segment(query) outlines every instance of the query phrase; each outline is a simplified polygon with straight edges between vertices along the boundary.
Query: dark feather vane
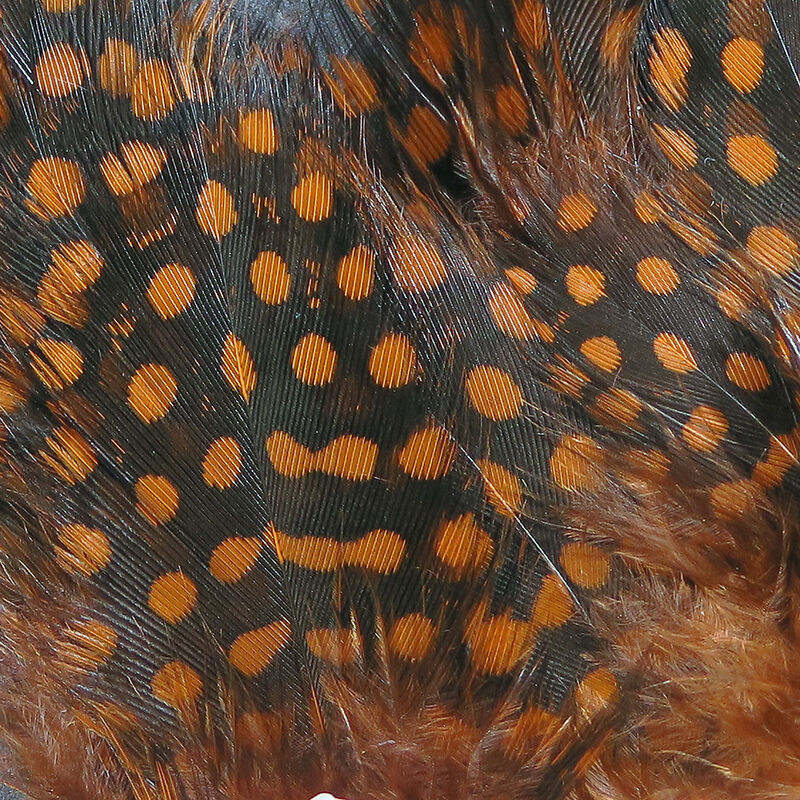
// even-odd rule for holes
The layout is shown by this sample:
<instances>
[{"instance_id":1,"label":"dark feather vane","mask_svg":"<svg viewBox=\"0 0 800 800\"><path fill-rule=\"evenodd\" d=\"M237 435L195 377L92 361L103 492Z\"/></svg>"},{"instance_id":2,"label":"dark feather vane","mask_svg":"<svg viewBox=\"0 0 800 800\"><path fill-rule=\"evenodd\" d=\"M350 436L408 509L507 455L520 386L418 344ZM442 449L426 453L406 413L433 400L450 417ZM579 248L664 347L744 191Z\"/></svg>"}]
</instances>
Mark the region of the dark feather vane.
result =
<instances>
[{"instance_id":1,"label":"dark feather vane","mask_svg":"<svg viewBox=\"0 0 800 800\"><path fill-rule=\"evenodd\" d=\"M800 792L797 511L800 206L798 199L798 6L792 0L295 0L0 0L0 755L7 781L36 797L70 800L304 800L323 790L351 800L390 798L789 798Z\"/></svg>"}]
</instances>

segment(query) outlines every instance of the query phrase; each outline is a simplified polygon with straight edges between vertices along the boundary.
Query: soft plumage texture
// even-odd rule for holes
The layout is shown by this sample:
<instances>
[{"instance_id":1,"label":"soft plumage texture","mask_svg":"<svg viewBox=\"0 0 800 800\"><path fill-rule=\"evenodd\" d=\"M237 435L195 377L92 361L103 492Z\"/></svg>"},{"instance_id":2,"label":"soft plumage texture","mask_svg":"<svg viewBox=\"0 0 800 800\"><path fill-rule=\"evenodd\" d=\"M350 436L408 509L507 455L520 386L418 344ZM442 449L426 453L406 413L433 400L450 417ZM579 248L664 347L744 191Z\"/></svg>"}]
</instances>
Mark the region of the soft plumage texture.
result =
<instances>
[{"instance_id":1,"label":"soft plumage texture","mask_svg":"<svg viewBox=\"0 0 800 800\"><path fill-rule=\"evenodd\" d=\"M237 800L310 797L320 791L358 798L779 798L799 794L797 643L798 273L797 6L759 0L452 0L200 1L130 0L0 0L0 338L0 736L9 779L36 799Z\"/></svg>"}]
</instances>

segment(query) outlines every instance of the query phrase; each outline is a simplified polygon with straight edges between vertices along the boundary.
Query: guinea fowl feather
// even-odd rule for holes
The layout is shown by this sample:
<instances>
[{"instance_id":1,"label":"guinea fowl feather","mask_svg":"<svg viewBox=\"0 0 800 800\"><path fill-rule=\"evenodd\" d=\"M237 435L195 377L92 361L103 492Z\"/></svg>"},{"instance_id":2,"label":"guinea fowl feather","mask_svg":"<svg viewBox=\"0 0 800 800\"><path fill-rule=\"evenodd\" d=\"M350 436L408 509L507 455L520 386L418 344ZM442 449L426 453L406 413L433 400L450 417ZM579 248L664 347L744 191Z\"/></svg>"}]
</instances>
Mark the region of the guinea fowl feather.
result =
<instances>
[{"instance_id":1,"label":"guinea fowl feather","mask_svg":"<svg viewBox=\"0 0 800 800\"><path fill-rule=\"evenodd\" d=\"M794 0L93 0L0 0L0 776L35 800L304 800L324 791L348 799L497 797L578 800L696 797L770 800L800 793L798 646L798 258L798 8Z\"/></svg>"}]
</instances>

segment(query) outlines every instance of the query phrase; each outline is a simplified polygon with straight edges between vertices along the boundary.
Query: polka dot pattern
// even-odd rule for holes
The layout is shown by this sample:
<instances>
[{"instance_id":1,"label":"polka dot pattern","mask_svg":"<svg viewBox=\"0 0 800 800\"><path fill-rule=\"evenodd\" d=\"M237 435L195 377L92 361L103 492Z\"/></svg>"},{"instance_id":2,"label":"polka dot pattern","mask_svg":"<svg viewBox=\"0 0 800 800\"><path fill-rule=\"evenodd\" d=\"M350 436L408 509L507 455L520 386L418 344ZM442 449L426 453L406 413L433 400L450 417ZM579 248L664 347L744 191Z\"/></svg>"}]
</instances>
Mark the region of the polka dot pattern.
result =
<instances>
[{"instance_id":1,"label":"polka dot pattern","mask_svg":"<svg viewBox=\"0 0 800 800\"><path fill-rule=\"evenodd\" d=\"M404 237L396 241L392 249L392 261L394 278L401 289L409 293L427 292L442 284L447 278L447 269L439 251L434 245L419 237Z\"/></svg>"},{"instance_id":2,"label":"polka dot pattern","mask_svg":"<svg viewBox=\"0 0 800 800\"><path fill-rule=\"evenodd\" d=\"M314 386L320 386L330 383L333 379L338 361L338 355L328 340L317 334L307 334L293 349L291 359L292 368L299 381Z\"/></svg>"},{"instance_id":3,"label":"polka dot pattern","mask_svg":"<svg viewBox=\"0 0 800 800\"><path fill-rule=\"evenodd\" d=\"M36 161L31 167L27 184L28 190L33 198L32 209L45 218L53 218L73 213L83 202L86 192L86 182L79 165L73 161L58 157L47 157Z\"/></svg>"},{"instance_id":4,"label":"polka dot pattern","mask_svg":"<svg viewBox=\"0 0 800 800\"><path fill-rule=\"evenodd\" d=\"M139 368L132 377L127 387L127 398L129 406L144 423L152 423L163 418L169 411L178 394L178 386L176 378L172 372L166 365L158 364L146 364Z\"/></svg>"},{"instance_id":5,"label":"polka dot pattern","mask_svg":"<svg viewBox=\"0 0 800 800\"><path fill-rule=\"evenodd\" d=\"M417 369L417 360L416 353L413 343L406 337L400 334L389 333L384 335L371 351L368 366L369 373L378 385L391 389L395 389L408 384L414 380Z\"/></svg>"},{"instance_id":6,"label":"polka dot pattern","mask_svg":"<svg viewBox=\"0 0 800 800\"><path fill-rule=\"evenodd\" d=\"M54 45L44 52L36 66L35 74L38 85L43 93L55 98L65 97L78 90L85 80L87 68L85 56L67 43L62 42Z\"/></svg>"},{"instance_id":7,"label":"polka dot pattern","mask_svg":"<svg viewBox=\"0 0 800 800\"><path fill-rule=\"evenodd\" d=\"M522 407L524 398L521 388L510 375L497 367L489 365L480 365L469 372L466 378L466 393L472 407L480 414L494 421L501 421L509 419L517 415Z\"/></svg>"},{"instance_id":8,"label":"polka dot pattern","mask_svg":"<svg viewBox=\"0 0 800 800\"><path fill-rule=\"evenodd\" d=\"M236 482L242 467L242 453L240 444L232 437L220 437L212 442L205 454L202 464L203 480L209 486L220 489L228 488Z\"/></svg>"},{"instance_id":9,"label":"polka dot pattern","mask_svg":"<svg viewBox=\"0 0 800 800\"><path fill-rule=\"evenodd\" d=\"M180 571L161 575L151 586L148 599L148 604L151 610L168 623L176 624L185 618L193 609L197 600L197 588L192 580Z\"/></svg>"},{"instance_id":10,"label":"polka dot pattern","mask_svg":"<svg viewBox=\"0 0 800 800\"><path fill-rule=\"evenodd\" d=\"M176 515L180 500L179 492L172 482L166 477L158 475L145 475L137 480L135 487L135 492L137 500L137 509L147 521L154 525L164 524L172 520Z\"/></svg>"},{"instance_id":11,"label":"polka dot pattern","mask_svg":"<svg viewBox=\"0 0 800 800\"><path fill-rule=\"evenodd\" d=\"M181 661L170 661L153 676L152 683L152 693L159 700L178 710L186 709L198 699L203 688L202 679L195 669Z\"/></svg>"},{"instance_id":12,"label":"polka dot pattern","mask_svg":"<svg viewBox=\"0 0 800 800\"><path fill-rule=\"evenodd\" d=\"M240 117L238 124L238 136L242 146L255 153L266 155L271 155L275 153L279 145L278 133L273 114L269 109L262 108L245 111Z\"/></svg>"},{"instance_id":13,"label":"polka dot pattern","mask_svg":"<svg viewBox=\"0 0 800 800\"><path fill-rule=\"evenodd\" d=\"M168 25L148 5L110 19L76 0L36 0L29 19L0 18L11 44L0 107L0 264L0 403L3 477L12 498L36 490L23 556L85 589L93 604L54 632L55 676L103 716L121 742L148 720L144 743L158 763L130 763L168 795L171 770L158 759L195 719L209 720L220 691L230 692L241 764L272 763L287 730L303 730L313 763L320 732L341 730L330 686L359 690L370 712L377 664L409 709L414 731L442 731L454 764L473 763L465 744L488 741L483 720L498 720L497 747L485 754L501 767L509 754L582 792L566 752L591 772L618 702L635 682L607 667L617 644L592 640L582 611L625 597L618 548L594 529L617 501L634 515L661 493L678 492L687 513L724 538L776 503L792 506L800 451L793 389L800 318L794 310L798 248L793 94L777 90L789 76L769 19L745 0L686 0L602 9L592 0L564 6L529 0L479 4L347 0L330 31L259 29L259 43L230 16ZM567 735L597 720L600 745L583 753ZM314 22L331 22L324 2Z\"/></svg>"},{"instance_id":14,"label":"polka dot pattern","mask_svg":"<svg viewBox=\"0 0 800 800\"><path fill-rule=\"evenodd\" d=\"M253 288L258 297L269 305L280 305L288 299L292 283L292 279L287 263L278 253L271 251L262 251L251 264L250 277Z\"/></svg>"},{"instance_id":15,"label":"polka dot pattern","mask_svg":"<svg viewBox=\"0 0 800 800\"><path fill-rule=\"evenodd\" d=\"M291 201L296 213L305 220L312 222L319 222L330 217L333 209L333 185L330 179L320 172L315 172L301 179L292 190Z\"/></svg>"},{"instance_id":16,"label":"polka dot pattern","mask_svg":"<svg viewBox=\"0 0 800 800\"><path fill-rule=\"evenodd\" d=\"M587 265L574 265L569 268L566 277L566 286L569 294L575 302L581 305L591 305L605 296L605 277L601 271Z\"/></svg>"},{"instance_id":17,"label":"polka dot pattern","mask_svg":"<svg viewBox=\"0 0 800 800\"><path fill-rule=\"evenodd\" d=\"M88 576L103 570L110 563L112 552L108 537L101 530L78 523L65 525L59 532L57 553L59 560L71 570Z\"/></svg>"},{"instance_id":18,"label":"polka dot pattern","mask_svg":"<svg viewBox=\"0 0 800 800\"><path fill-rule=\"evenodd\" d=\"M196 289L196 279L192 271L186 266L175 263L161 268L153 277L150 282L147 293L148 299L158 315L164 319L169 319L177 316L188 309L193 301Z\"/></svg>"},{"instance_id":19,"label":"polka dot pattern","mask_svg":"<svg viewBox=\"0 0 800 800\"><path fill-rule=\"evenodd\" d=\"M160 120L170 115L176 106L176 99L173 81L169 68L163 60L153 59L143 63L133 79L130 91L131 107L134 114L141 119L147 121ZM120 67L125 70L126 65Z\"/></svg>"}]
</instances>

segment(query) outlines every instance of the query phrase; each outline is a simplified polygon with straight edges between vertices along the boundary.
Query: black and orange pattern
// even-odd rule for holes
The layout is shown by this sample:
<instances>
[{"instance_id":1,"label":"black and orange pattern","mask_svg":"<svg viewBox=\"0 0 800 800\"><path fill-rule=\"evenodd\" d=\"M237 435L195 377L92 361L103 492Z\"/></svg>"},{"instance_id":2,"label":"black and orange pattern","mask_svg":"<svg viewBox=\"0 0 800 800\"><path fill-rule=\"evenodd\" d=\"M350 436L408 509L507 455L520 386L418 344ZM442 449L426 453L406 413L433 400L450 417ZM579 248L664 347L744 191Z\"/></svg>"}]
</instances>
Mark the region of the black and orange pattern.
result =
<instances>
[{"instance_id":1,"label":"black and orange pattern","mask_svg":"<svg viewBox=\"0 0 800 800\"><path fill-rule=\"evenodd\" d=\"M699 522L686 536L746 576L742 526L794 512L800 439L798 412L798 54L797 7L765 0L446 0L356 0L273 4L100 0L1 0L0 208L1 462L0 586L2 723L17 778L41 796L131 798L304 797L325 790L347 797L436 797L508 792L515 797L616 798L609 753L625 752L641 674L616 656L627 630L602 627L596 614L654 572L687 587L700 584L688 563L661 572L588 523L586 509L610 495L643 509L656 486L674 487ZM41 767L58 727L89 749L78 779ZM734 791L682 762L651 791ZM790 778L743 773L753 797L782 797ZM45 728L39 750L28 741L37 717ZM765 546L760 580L771 581L770 547Z\"/></svg>"}]
</instances>

